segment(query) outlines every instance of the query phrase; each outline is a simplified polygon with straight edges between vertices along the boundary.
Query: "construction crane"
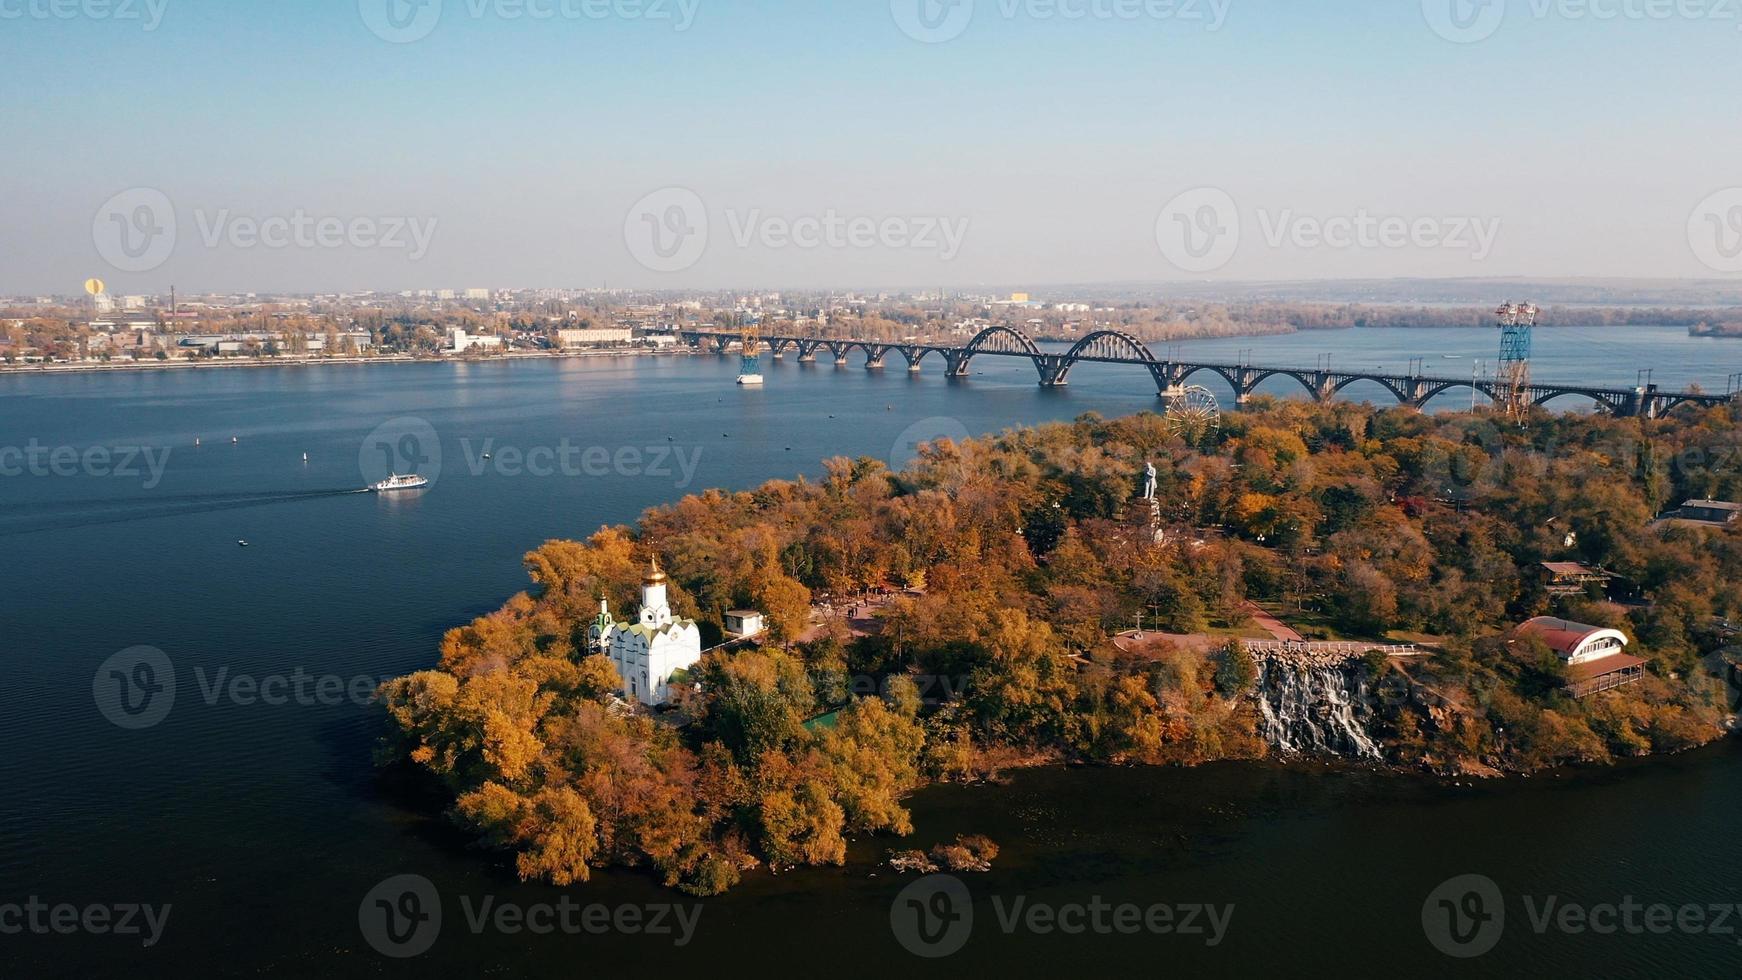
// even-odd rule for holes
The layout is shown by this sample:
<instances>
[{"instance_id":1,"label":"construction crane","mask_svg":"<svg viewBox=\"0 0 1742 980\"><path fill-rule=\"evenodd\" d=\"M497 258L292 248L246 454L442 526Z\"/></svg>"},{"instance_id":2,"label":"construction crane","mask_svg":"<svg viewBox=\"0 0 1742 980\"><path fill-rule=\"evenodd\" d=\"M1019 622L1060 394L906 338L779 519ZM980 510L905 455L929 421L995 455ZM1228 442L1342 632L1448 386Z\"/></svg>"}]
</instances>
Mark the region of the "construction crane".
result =
<instances>
[{"instance_id":1,"label":"construction crane","mask_svg":"<svg viewBox=\"0 0 1742 980\"><path fill-rule=\"evenodd\" d=\"M1496 377L1496 403L1508 417L1522 425L1527 421L1531 403L1531 370L1532 336L1540 311L1536 306L1527 303L1502 305L1496 312L1501 336L1500 354Z\"/></svg>"}]
</instances>

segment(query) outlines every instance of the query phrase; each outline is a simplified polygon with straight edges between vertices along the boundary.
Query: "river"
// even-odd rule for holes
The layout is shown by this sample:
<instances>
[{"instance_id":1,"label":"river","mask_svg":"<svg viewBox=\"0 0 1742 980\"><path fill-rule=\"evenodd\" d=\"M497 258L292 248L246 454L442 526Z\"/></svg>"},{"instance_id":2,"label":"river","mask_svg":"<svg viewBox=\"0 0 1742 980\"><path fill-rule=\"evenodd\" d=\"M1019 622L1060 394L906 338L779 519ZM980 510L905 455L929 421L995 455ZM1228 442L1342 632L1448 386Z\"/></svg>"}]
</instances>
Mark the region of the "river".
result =
<instances>
[{"instance_id":1,"label":"river","mask_svg":"<svg viewBox=\"0 0 1742 980\"><path fill-rule=\"evenodd\" d=\"M521 909L570 898L617 907L691 901L636 873L607 872L572 890L519 884L501 859L473 850L408 789L383 782L368 762L379 713L345 691L433 664L440 634L526 586L519 557L548 538L580 536L690 492L818 471L818 459L840 454L904 459L918 439L1154 407L1156 394L1141 369L1082 365L1066 390L1039 390L1028 363L982 357L966 382L901 371L770 362L765 390L735 389L736 363L712 356L0 377L0 448L33 452L40 465L0 479L0 643L9 677L0 688L0 931L10 904L171 905L159 942L145 949L139 936L0 932L0 975L618 975L645 967L733 975L800 969L852 975L1204 970L1319 975L1509 975L1529 970L1612 976L1734 976L1742 963L1736 928L1609 934L1532 922L1548 896L1586 908L1625 901L1705 906L1742 902L1742 852L1732 840L1742 801L1742 750L1732 741L1682 758L1477 787L1342 769L1224 764L1191 771L1055 769L1018 773L1008 785L927 789L914 800L917 845L983 832L1005 847L991 874L964 876L974 920L960 952L938 960L911 955L891 927L891 906L908 880L875 867L889 841L856 840L848 867L763 876L704 904L687 945L635 926L600 935L537 935L469 921L483 897ZM1742 364L1742 346L1671 329L1540 329L1538 377L1624 385L1652 366L1659 384L1717 387ZM1404 368L1412 356L1467 368L1495 344L1492 331L1422 329L1321 333L1183 344L1189 357L1307 363L1332 350L1336 366ZM380 881L407 873L430 880L445 912L431 951L416 959L385 958L359 929L359 905ZM1502 892L1505 931L1490 953L1465 960L1442 954L1423 929L1424 902L1444 880L1483 874ZM1072 907L1233 906L1221 941L1169 931L1099 936L1004 922L1017 899L1075 923ZM111 657L139 645L161 650L176 697L145 724L93 699ZM354 492L402 451L421 456L434 486L396 499Z\"/></svg>"}]
</instances>

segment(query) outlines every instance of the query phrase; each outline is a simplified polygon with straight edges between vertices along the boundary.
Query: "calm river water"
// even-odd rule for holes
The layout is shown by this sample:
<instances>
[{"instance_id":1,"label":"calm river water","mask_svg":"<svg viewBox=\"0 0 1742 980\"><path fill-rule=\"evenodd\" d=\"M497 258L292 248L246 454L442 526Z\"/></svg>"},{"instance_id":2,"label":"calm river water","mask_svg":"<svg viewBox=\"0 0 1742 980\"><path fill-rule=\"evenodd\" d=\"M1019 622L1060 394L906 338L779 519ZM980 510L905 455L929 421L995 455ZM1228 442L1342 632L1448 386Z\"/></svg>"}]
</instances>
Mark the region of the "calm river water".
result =
<instances>
[{"instance_id":1,"label":"calm river water","mask_svg":"<svg viewBox=\"0 0 1742 980\"><path fill-rule=\"evenodd\" d=\"M750 878L738 891L703 903L688 944L638 931L540 935L468 919L484 900L525 910L566 898L618 908L688 900L635 873L602 874L574 890L527 886L370 768L379 714L338 689L430 666L441 634L525 587L520 556L550 537L581 536L690 491L819 471L818 459L838 454L905 457L914 441L1097 412L1112 415L1153 408L1155 393L1141 370L1083 366L1067 391L1040 391L1027 364L981 358L971 380L823 365L771 364L765 391L736 390L733 361L707 357L0 377L0 450L78 450L78 461L0 477L0 733L0 976L445 975L619 976L640 968L723 976L814 971L844 976L1197 972L1304 975L1453 975L1734 976L1742 966L1742 923L1708 909L1742 902L1742 748L1731 742L1685 757L1553 778L1470 787L1352 771L1227 764L1193 771L1060 769L1020 773L1009 786L928 789L914 801L918 845L984 832L1006 848L993 873L967 877L973 920L950 958L920 959L899 942L890 911L908 880L875 868L889 841L857 840L848 867ZM1681 330L1539 330L1538 376L1625 385L1650 366L1659 384L1717 387L1742 365L1742 342L1688 339ZM1186 344L1194 357L1307 363L1332 350L1338 366L1404 366L1417 355L1462 374L1496 342L1489 330L1382 330ZM399 874L429 879L444 915L420 959L383 957L359 928L359 908L376 884ZM1044 924L1100 907L1233 906L1223 935L1068 933ZM30 929L22 906L170 905L160 939ZM1596 913L1627 901L1702 908L1709 928L1601 932L1533 921L1548 900ZM162 672L128 679L176 689L138 716L97 697L119 652L142 646L162 651ZM354 493L407 454L437 478L430 490L393 499ZM1429 941L1423 906L1433 921L1456 909L1486 955L1453 959ZM1493 880L1506 915L1483 930L1463 886L1428 900L1443 881L1475 873ZM1017 900L1044 918L1004 923Z\"/></svg>"}]
</instances>

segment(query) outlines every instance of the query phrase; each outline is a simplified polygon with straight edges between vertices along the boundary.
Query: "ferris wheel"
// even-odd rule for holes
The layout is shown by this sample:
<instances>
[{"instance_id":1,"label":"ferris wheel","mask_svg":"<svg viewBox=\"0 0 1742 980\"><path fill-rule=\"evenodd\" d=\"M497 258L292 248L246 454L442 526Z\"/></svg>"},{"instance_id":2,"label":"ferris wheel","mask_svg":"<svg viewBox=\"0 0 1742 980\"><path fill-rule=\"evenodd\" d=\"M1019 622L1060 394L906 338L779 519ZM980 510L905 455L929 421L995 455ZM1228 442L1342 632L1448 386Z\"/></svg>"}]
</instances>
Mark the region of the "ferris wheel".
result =
<instances>
[{"instance_id":1,"label":"ferris wheel","mask_svg":"<svg viewBox=\"0 0 1742 980\"><path fill-rule=\"evenodd\" d=\"M1221 423L1221 411L1219 403L1214 394L1206 388L1196 385L1172 388L1165 395L1168 405L1166 416L1169 429L1172 433L1189 442L1196 442L1218 431Z\"/></svg>"}]
</instances>

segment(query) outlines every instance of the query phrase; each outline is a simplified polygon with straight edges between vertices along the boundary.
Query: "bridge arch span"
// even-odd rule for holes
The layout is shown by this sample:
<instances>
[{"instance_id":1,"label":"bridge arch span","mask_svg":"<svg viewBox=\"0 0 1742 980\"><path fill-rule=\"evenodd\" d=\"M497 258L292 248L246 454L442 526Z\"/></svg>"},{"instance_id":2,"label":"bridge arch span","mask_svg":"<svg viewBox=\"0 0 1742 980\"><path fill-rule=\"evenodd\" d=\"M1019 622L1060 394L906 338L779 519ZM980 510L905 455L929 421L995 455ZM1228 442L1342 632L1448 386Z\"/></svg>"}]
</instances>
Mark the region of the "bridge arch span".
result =
<instances>
[{"instance_id":1,"label":"bridge arch span","mask_svg":"<svg viewBox=\"0 0 1742 980\"><path fill-rule=\"evenodd\" d=\"M1399 403L1407 404L1410 400L1408 392L1400 388L1393 382L1384 378L1375 376L1353 375L1337 380L1331 387L1332 395L1339 394L1348 387L1359 382L1371 382L1382 387L1396 397Z\"/></svg>"},{"instance_id":2,"label":"bridge arch span","mask_svg":"<svg viewBox=\"0 0 1742 980\"><path fill-rule=\"evenodd\" d=\"M1180 374L1175 379L1178 384L1183 385L1196 375L1202 372L1210 372L1221 378L1235 394L1237 398L1241 396L1242 390L1238 376L1223 368L1209 365L1186 365Z\"/></svg>"},{"instance_id":3,"label":"bridge arch span","mask_svg":"<svg viewBox=\"0 0 1742 980\"><path fill-rule=\"evenodd\" d=\"M1455 382L1435 383L1425 389L1419 399L1415 401L1415 408L1423 408L1430 402L1441 395L1461 388L1480 393L1486 393L1483 389L1468 381L1453 381Z\"/></svg>"},{"instance_id":4,"label":"bridge arch span","mask_svg":"<svg viewBox=\"0 0 1742 980\"><path fill-rule=\"evenodd\" d=\"M1616 405L1595 393L1572 390L1550 391L1531 400L1533 406L1544 406L1548 403L1567 396L1583 397L1591 400L1598 410L1613 415L1621 414Z\"/></svg>"},{"instance_id":5,"label":"bridge arch span","mask_svg":"<svg viewBox=\"0 0 1742 980\"><path fill-rule=\"evenodd\" d=\"M1106 330L1088 335L1064 355L1066 362L1073 363L1088 357L1116 358L1122 353L1133 355L1146 364L1158 363L1150 348L1135 337L1122 331Z\"/></svg>"},{"instance_id":6,"label":"bridge arch span","mask_svg":"<svg viewBox=\"0 0 1742 980\"><path fill-rule=\"evenodd\" d=\"M1241 393L1243 397L1255 393L1260 385L1271 378L1280 376L1289 378L1297 382L1311 395L1316 399L1319 395L1319 391L1312 382L1310 374L1282 369L1250 369L1247 379L1247 385L1244 389L1236 380L1234 384L1236 391Z\"/></svg>"},{"instance_id":7,"label":"bridge arch span","mask_svg":"<svg viewBox=\"0 0 1742 980\"><path fill-rule=\"evenodd\" d=\"M1026 355L1036 357L1042 356L1042 352L1032 339L1015 329L1001 325L988 328L975 336L963 350L964 357L970 358L975 354L987 352Z\"/></svg>"}]
</instances>

